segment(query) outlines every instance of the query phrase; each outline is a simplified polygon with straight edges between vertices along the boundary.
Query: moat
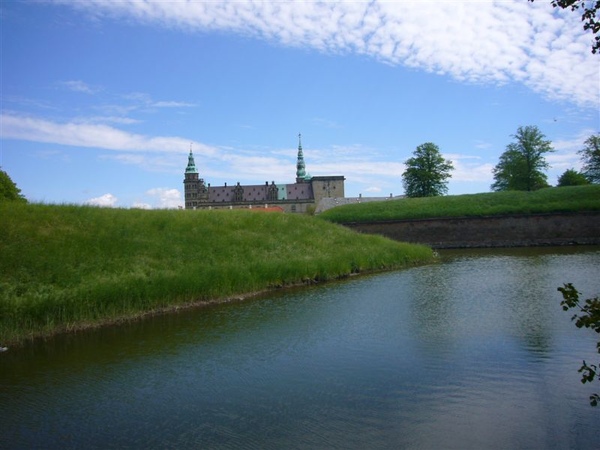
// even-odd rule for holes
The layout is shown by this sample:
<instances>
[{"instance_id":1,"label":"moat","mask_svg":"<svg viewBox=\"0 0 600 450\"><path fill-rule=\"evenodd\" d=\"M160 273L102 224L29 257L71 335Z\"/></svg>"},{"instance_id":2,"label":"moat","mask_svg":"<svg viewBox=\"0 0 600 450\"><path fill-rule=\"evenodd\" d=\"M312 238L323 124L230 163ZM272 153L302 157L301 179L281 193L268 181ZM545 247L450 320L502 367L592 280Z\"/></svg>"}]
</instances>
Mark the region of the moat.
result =
<instances>
[{"instance_id":1,"label":"moat","mask_svg":"<svg viewBox=\"0 0 600 450\"><path fill-rule=\"evenodd\" d=\"M597 363L600 359L594 348L599 336L590 330L578 330L559 306L561 298L556 288L569 281L587 296L600 293L600 247L577 247L440 251L442 263L275 294L266 297L156 317L135 323L57 337L0 353L0 448L536 448L595 448L600 439L599 410L589 406L588 395L600 391L598 384L582 385L577 371L583 359Z\"/></svg>"}]
</instances>

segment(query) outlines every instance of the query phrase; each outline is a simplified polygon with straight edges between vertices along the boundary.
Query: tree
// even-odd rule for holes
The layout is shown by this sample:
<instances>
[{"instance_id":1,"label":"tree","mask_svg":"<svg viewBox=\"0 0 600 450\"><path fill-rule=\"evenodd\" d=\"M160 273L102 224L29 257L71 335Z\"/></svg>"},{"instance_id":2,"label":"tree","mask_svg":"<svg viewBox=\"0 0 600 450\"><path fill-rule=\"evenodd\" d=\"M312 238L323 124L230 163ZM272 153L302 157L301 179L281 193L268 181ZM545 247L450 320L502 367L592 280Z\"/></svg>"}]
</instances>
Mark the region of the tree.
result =
<instances>
[{"instance_id":1,"label":"tree","mask_svg":"<svg viewBox=\"0 0 600 450\"><path fill-rule=\"evenodd\" d=\"M578 309L582 314L580 315L574 314L572 318L578 328L586 327L592 329L600 334L600 297L586 299L582 305L580 302L580 294L570 282L558 288L563 297L561 305L565 312L572 308ZM598 365L588 364L584 360L582 365L578 371L582 376L581 382L584 384L596 380L600 381L600 371ZM600 400L600 395L593 394L589 397L591 406L596 406ZM600 340L596 345L598 353L600 353Z\"/></svg>"},{"instance_id":2,"label":"tree","mask_svg":"<svg viewBox=\"0 0 600 450\"><path fill-rule=\"evenodd\" d=\"M517 140L508 145L506 151L501 155L500 160L493 170L494 182L491 187L493 191L519 190L531 191L550 186L547 182L547 176L541 171L549 167L543 155L546 153L554 151L550 143L536 126L518 127L517 134L512 136Z\"/></svg>"},{"instance_id":3,"label":"tree","mask_svg":"<svg viewBox=\"0 0 600 450\"><path fill-rule=\"evenodd\" d=\"M592 135L584 142L585 147L577 153L582 154L583 165L582 172L591 183L600 183L600 134Z\"/></svg>"},{"instance_id":4,"label":"tree","mask_svg":"<svg viewBox=\"0 0 600 450\"><path fill-rule=\"evenodd\" d=\"M25 197L21 193L21 191L12 180L6 172L0 169L0 201L13 201L26 202Z\"/></svg>"},{"instance_id":5,"label":"tree","mask_svg":"<svg viewBox=\"0 0 600 450\"><path fill-rule=\"evenodd\" d=\"M558 179L558 187L574 186L585 185L590 184L590 182L583 173L578 172L574 169L567 169Z\"/></svg>"},{"instance_id":6,"label":"tree","mask_svg":"<svg viewBox=\"0 0 600 450\"><path fill-rule=\"evenodd\" d=\"M414 156L405 161L406 169L402 175L405 192L408 197L426 197L439 196L447 193L447 179L451 177L450 171L454 169L452 162L443 158L437 145L428 142L418 146L413 154Z\"/></svg>"},{"instance_id":7,"label":"tree","mask_svg":"<svg viewBox=\"0 0 600 450\"><path fill-rule=\"evenodd\" d=\"M592 53L596 54L596 53L600 52L600 36L598 36L600 29L600 20L598 20L596 16L600 9L600 0L593 1L575 0L552 0L551 3L554 8L559 7L563 9L569 8L573 11L579 10L583 12L581 16L581 21L584 22L583 27L584 30L591 30L594 35L594 41L592 44ZM530 0L528 1L532 2L535 0Z\"/></svg>"}]
</instances>

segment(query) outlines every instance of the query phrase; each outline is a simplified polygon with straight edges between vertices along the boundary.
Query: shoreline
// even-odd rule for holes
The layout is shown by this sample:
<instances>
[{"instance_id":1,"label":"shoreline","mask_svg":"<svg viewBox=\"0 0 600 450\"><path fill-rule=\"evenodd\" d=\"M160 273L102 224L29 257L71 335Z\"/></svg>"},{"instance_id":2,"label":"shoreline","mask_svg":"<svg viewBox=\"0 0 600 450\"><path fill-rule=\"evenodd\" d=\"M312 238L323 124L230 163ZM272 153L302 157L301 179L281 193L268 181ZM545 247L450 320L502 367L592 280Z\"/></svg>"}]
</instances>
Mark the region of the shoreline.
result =
<instances>
[{"instance_id":1,"label":"shoreline","mask_svg":"<svg viewBox=\"0 0 600 450\"><path fill-rule=\"evenodd\" d=\"M149 315L254 297L278 288L344 278L355 272L401 268L434 260L430 247L395 242L380 236L359 235L344 227L303 215L282 214L268 215L239 210L214 211L136 210L104 209L80 206L25 204L0 204L0 215L7 218L0 223L0 274L0 346L57 334L135 320Z\"/></svg>"},{"instance_id":2,"label":"shoreline","mask_svg":"<svg viewBox=\"0 0 600 450\"><path fill-rule=\"evenodd\" d=\"M75 334L101 328L117 326L124 324L137 322L152 317L176 313L187 310L206 308L229 303L240 302L265 296L278 291L297 289L314 285L338 282L350 278L373 275L417 266L425 263L407 265L390 269L372 270L361 271L323 280L308 280L304 282L280 285L256 291L243 293L225 297L208 300L197 300L180 303L112 318L101 319L93 322L84 321L74 324L63 325L44 332L34 333L15 340L0 343L0 347L8 351L12 348L20 348L30 343L48 340L60 335Z\"/></svg>"}]
</instances>

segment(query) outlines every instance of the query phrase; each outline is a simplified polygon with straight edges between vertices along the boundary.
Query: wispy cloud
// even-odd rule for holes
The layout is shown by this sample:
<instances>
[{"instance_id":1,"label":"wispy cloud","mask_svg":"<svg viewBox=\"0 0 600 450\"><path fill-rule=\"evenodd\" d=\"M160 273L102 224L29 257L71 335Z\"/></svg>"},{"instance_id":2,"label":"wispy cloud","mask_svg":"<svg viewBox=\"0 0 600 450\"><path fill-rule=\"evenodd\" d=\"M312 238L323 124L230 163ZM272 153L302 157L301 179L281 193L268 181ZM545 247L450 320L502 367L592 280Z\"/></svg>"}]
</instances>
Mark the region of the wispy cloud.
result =
<instances>
[{"instance_id":1,"label":"wispy cloud","mask_svg":"<svg viewBox=\"0 0 600 450\"><path fill-rule=\"evenodd\" d=\"M553 148L557 151L566 151L575 153L583 148L585 140L589 138L590 136L598 133L598 130L586 129L582 129L576 136L572 138L560 139L555 140L552 144Z\"/></svg>"},{"instance_id":2,"label":"wispy cloud","mask_svg":"<svg viewBox=\"0 0 600 450\"><path fill-rule=\"evenodd\" d=\"M74 121L81 123L110 123L123 125L127 125L136 124L142 121L128 117L120 116L91 116L93 117L78 118Z\"/></svg>"},{"instance_id":3,"label":"wispy cloud","mask_svg":"<svg viewBox=\"0 0 600 450\"><path fill-rule=\"evenodd\" d=\"M182 137L162 136L149 136L127 132L111 126L103 124L72 122L61 123L29 116L22 116L10 114L1 114L0 119L2 123L1 138L6 139L16 139L29 141L51 143L63 145L123 151L152 151L181 153L183 149L188 149L191 141ZM215 148L196 142L192 142L195 152L206 155L211 155L217 152Z\"/></svg>"},{"instance_id":4,"label":"wispy cloud","mask_svg":"<svg viewBox=\"0 0 600 450\"><path fill-rule=\"evenodd\" d=\"M590 89L589 80L598 80L598 61L590 51L591 35L583 31L578 16L567 11L556 11L546 2L537 2L489 0L456 2L448 0L432 1L315 1L263 2L232 0L197 2L177 0L167 2L155 0L107 2L103 0L62 0L63 4L83 10L96 17L108 16L194 31L221 30L252 36L290 46L315 48L323 52L365 54L387 64L400 65L449 76L462 82L499 84L517 82L546 97L590 107L597 106L600 101L599 89Z\"/></svg>"},{"instance_id":5,"label":"wispy cloud","mask_svg":"<svg viewBox=\"0 0 600 450\"><path fill-rule=\"evenodd\" d=\"M192 103L176 101L156 101L158 102L151 103L151 106L158 108L176 108L191 107L195 107L196 105Z\"/></svg>"},{"instance_id":6,"label":"wispy cloud","mask_svg":"<svg viewBox=\"0 0 600 450\"><path fill-rule=\"evenodd\" d=\"M135 109L142 108L188 108L197 106L196 104L182 101L166 100L154 100L149 94L141 92L131 92L133 93L126 94L121 97L131 103L129 107Z\"/></svg>"},{"instance_id":7,"label":"wispy cloud","mask_svg":"<svg viewBox=\"0 0 600 450\"><path fill-rule=\"evenodd\" d=\"M90 86L84 82L80 80L70 80L59 83L64 87L72 91L82 93L89 94L93 94L97 92L97 89Z\"/></svg>"}]
</instances>

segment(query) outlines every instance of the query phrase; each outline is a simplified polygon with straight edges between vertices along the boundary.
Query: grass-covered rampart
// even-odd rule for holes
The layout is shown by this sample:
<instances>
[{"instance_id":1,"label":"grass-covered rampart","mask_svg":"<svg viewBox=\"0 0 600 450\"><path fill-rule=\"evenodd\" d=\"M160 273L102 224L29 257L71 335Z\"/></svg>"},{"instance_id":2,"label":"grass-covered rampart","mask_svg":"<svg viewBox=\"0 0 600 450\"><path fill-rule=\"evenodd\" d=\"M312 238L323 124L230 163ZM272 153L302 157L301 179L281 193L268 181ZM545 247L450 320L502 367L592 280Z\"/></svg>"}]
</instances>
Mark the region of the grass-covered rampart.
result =
<instances>
[{"instance_id":1,"label":"grass-covered rampart","mask_svg":"<svg viewBox=\"0 0 600 450\"><path fill-rule=\"evenodd\" d=\"M492 216L496 215L596 211L600 210L600 185L588 185L571 187L549 188L530 192L514 191L422 198L409 198L340 206L324 212L318 217L337 223L357 223L442 217Z\"/></svg>"},{"instance_id":2,"label":"grass-covered rampart","mask_svg":"<svg viewBox=\"0 0 600 450\"><path fill-rule=\"evenodd\" d=\"M356 272L398 268L431 260L433 252L427 247L399 243L377 236L361 235L336 225L307 216L234 210L226 211L133 210L16 203L0 203L0 346L30 337L133 317L148 312L201 301L216 301L280 286L339 278Z\"/></svg>"}]
</instances>

